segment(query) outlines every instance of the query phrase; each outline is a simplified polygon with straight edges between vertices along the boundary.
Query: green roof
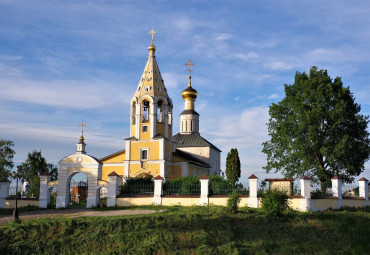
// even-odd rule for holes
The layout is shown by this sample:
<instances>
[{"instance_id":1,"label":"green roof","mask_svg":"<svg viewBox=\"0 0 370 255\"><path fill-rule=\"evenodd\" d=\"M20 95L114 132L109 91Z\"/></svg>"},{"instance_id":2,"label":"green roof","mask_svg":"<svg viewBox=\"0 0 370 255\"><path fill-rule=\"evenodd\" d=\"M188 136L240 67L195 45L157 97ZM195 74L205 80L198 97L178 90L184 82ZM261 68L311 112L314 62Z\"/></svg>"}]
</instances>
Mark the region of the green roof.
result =
<instances>
[{"instance_id":1,"label":"green roof","mask_svg":"<svg viewBox=\"0 0 370 255\"><path fill-rule=\"evenodd\" d=\"M173 137L173 141L176 142L176 146L177 148L188 147L211 147L221 152L221 150L219 149L211 143L202 137L199 133L184 134L182 134L179 133L174 136Z\"/></svg>"}]
</instances>

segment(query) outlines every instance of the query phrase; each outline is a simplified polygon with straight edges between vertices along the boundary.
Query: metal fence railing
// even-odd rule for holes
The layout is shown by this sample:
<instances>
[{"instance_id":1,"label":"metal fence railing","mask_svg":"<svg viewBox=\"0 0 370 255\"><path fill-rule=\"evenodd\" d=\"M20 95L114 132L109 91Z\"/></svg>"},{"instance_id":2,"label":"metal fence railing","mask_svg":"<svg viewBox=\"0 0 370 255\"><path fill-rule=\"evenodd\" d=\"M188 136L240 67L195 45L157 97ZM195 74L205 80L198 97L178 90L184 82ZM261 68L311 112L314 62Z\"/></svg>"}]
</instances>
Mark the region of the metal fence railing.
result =
<instances>
[{"instance_id":1,"label":"metal fence railing","mask_svg":"<svg viewBox=\"0 0 370 255\"><path fill-rule=\"evenodd\" d=\"M183 183L179 183L165 182L163 185L163 195L200 195L200 183L189 184Z\"/></svg>"},{"instance_id":2,"label":"metal fence railing","mask_svg":"<svg viewBox=\"0 0 370 255\"><path fill-rule=\"evenodd\" d=\"M243 184L239 183L234 184L226 182L217 182L215 183L210 183L209 190L209 194L212 195L229 195L233 193L233 192L237 193L241 195L249 195L249 189L248 185Z\"/></svg>"},{"instance_id":3,"label":"metal fence railing","mask_svg":"<svg viewBox=\"0 0 370 255\"><path fill-rule=\"evenodd\" d=\"M153 195L154 193L154 183L133 183L129 184L125 184L121 186L120 191L121 195Z\"/></svg>"}]
</instances>

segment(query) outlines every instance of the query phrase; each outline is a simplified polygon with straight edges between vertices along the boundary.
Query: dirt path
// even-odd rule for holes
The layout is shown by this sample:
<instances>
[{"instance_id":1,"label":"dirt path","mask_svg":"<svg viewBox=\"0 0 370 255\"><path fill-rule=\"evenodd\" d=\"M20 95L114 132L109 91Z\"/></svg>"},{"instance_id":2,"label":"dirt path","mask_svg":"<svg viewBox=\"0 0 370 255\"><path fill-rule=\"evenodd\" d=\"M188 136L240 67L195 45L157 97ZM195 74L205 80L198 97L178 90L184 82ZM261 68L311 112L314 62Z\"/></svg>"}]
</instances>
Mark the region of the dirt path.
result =
<instances>
[{"instance_id":1,"label":"dirt path","mask_svg":"<svg viewBox=\"0 0 370 255\"><path fill-rule=\"evenodd\" d=\"M18 215L22 222L31 219L36 219L46 217L50 218L51 217L58 217L58 216L75 218L78 217L104 216L112 216L127 215L150 214L163 212L163 210L156 211L152 210L120 210L102 211L98 211L89 209L81 208L74 208L70 209L66 209L60 210L53 209L27 212L23 212ZM13 215L8 215L4 216L0 216L0 224L3 224L13 220Z\"/></svg>"}]
</instances>

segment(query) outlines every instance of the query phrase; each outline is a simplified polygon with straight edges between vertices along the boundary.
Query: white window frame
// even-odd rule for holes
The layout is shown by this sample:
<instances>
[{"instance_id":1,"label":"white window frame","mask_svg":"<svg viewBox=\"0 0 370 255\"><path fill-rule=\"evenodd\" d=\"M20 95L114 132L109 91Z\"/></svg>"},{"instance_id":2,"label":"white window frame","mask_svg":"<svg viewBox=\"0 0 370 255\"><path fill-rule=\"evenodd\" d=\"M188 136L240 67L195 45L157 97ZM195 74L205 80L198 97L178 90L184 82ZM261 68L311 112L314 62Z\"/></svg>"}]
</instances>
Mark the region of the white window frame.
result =
<instances>
[{"instance_id":1,"label":"white window frame","mask_svg":"<svg viewBox=\"0 0 370 255\"><path fill-rule=\"evenodd\" d=\"M145 148L140 148L140 159L141 161L145 161L149 159L149 148L147 147L143 147ZM147 158L145 159L142 158L142 153L145 149L147 152Z\"/></svg>"}]
</instances>

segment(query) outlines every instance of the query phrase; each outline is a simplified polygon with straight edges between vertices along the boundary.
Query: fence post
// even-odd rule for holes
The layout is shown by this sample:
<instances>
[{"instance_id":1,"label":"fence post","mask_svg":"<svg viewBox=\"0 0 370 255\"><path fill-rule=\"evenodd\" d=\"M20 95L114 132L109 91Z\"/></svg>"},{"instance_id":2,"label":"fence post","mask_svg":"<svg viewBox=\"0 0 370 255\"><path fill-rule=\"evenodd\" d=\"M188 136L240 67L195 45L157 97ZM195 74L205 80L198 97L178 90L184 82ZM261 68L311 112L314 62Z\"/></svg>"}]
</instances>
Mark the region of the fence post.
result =
<instances>
[{"instance_id":1,"label":"fence post","mask_svg":"<svg viewBox=\"0 0 370 255\"><path fill-rule=\"evenodd\" d=\"M48 204L50 201L50 194L48 191L47 183L51 181L51 176L49 172L45 171L45 172L40 173L40 189L39 204L39 208L47 208Z\"/></svg>"},{"instance_id":2,"label":"fence post","mask_svg":"<svg viewBox=\"0 0 370 255\"><path fill-rule=\"evenodd\" d=\"M11 182L6 178L5 178L0 181L0 208L5 208L5 200L8 196L9 194L9 190Z\"/></svg>"},{"instance_id":3,"label":"fence post","mask_svg":"<svg viewBox=\"0 0 370 255\"><path fill-rule=\"evenodd\" d=\"M205 175L200 178L201 187L200 204L201 205L208 205L209 203L208 197L209 193L209 178Z\"/></svg>"},{"instance_id":4,"label":"fence post","mask_svg":"<svg viewBox=\"0 0 370 255\"><path fill-rule=\"evenodd\" d=\"M359 186L359 196L364 198L365 200L365 206L367 206L369 205L368 194L368 185L369 181L365 178L364 177L358 180Z\"/></svg>"},{"instance_id":5,"label":"fence post","mask_svg":"<svg viewBox=\"0 0 370 255\"><path fill-rule=\"evenodd\" d=\"M114 207L116 204L116 198L118 194L119 182L119 176L116 172L112 171L108 176L108 180L107 197L107 207Z\"/></svg>"},{"instance_id":6,"label":"fence post","mask_svg":"<svg viewBox=\"0 0 370 255\"><path fill-rule=\"evenodd\" d=\"M310 178L307 176L303 176L300 180L301 192L301 196L305 197L302 199L301 200L301 211L306 211L311 209L311 205L310 207L311 201L311 196Z\"/></svg>"},{"instance_id":7,"label":"fence post","mask_svg":"<svg viewBox=\"0 0 370 255\"><path fill-rule=\"evenodd\" d=\"M257 181L258 183L258 177L253 174L248 178L249 182L249 189L250 187L248 203L249 207L258 208L259 204L258 198L257 196L258 186Z\"/></svg>"},{"instance_id":8,"label":"fence post","mask_svg":"<svg viewBox=\"0 0 370 255\"><path fill-rule=\"evenodd\" d=\"M154 189L153 204L156 205L162 205L162 194L163 178L159 175L155 177L154 178Z\"/></svg>"},{"instance_id":9,"label":"fence post","mask_svg":"<svg viewBox=\"0 0 370 255\"><path fill-rule=\"evenodd\" d=\"M334 208L337 209L338 209L342 207L342 182L338 176L336 176L331 179L332 183L332 187L333 195L334 196L338 198L338 208Z\"/></svg>"}]
</instances>

